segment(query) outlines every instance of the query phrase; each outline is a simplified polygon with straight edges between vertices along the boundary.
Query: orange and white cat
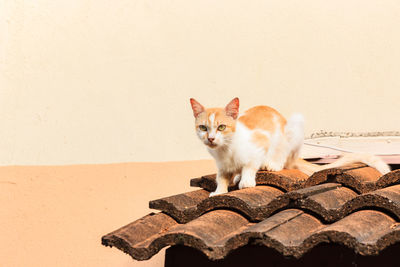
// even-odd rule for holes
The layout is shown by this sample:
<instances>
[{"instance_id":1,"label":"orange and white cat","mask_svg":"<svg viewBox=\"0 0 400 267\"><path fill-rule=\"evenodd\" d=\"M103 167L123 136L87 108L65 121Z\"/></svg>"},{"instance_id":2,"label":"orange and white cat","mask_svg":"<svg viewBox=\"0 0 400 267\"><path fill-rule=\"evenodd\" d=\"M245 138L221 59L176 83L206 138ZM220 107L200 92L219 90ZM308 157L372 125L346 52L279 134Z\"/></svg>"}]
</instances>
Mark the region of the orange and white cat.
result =
<instances>
[{"instance_id":1,"label":"orange and white cat","mask_svg":"<svg viewBox=\"0 0 400 267\"><path fill-rule=\"evenodd\" d=\"M304 138L304 120L301 114L293 114L288 121L276 110L267 106L256 106L239 115L239 99L235 98L224 108L205 108L194 99L190 99L195 121L195 126L198 137L207 147L210 154L214 157L217 167L217 189L209 195L212 196L228 192L228 186L232 177L234 183L239 182L239 189L256 186L255 176L258 170L280 171L285 168L297 168L309 175L316 171L345 165L356 162L362 162L375 168L383 174L390 171L389 166L380 159L374 156L365 154L347 154L334 163L321 166L313 164L298 158Z\"/></svg>"}]
</instances>

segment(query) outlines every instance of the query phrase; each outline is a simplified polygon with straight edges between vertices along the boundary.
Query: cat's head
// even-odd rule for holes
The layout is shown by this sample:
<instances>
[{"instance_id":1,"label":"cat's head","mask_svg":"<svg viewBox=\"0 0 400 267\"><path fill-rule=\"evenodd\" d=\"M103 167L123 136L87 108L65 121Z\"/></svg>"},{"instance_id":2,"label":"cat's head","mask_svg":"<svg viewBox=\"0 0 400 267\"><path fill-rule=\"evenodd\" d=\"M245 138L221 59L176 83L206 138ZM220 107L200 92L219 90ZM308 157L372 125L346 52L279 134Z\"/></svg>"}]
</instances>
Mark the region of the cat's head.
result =
<instances>
[{"instance_id":1,"label":"cat's head","mask_svg":"<svg viewBox=\"0 0 400 267\"><path fill-rule=\"evenodd\" d=\"M236 120L238 116L239 112L239 99L235 98L224 108L204 108L199 102L192 98L191 97L190 101L195 119L195 129L198 136L203 143L212 149L216 149L223 146L227 145L231 142L236 126Z\"/></svg>"}]
</instances>

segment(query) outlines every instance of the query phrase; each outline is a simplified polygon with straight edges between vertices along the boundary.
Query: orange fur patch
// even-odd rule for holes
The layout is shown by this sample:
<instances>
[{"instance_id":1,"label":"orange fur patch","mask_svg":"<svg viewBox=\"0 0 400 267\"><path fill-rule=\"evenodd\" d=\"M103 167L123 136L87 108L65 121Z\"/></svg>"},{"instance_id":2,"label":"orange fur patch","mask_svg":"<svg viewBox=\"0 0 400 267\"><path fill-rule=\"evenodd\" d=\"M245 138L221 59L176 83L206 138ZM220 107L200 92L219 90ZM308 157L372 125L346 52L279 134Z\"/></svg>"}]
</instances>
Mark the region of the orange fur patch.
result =
<instances>
[{"instance_id":1,"label":"orange fur patch","mask_svg":"<svg viewBox=\"0 0 400 267\"><path fill-rule=\"evenodd\" d=\"M261 133L262 132L255 131L252 135L252 142L258 146L263 148L267 151L269 147L270 143L269 139L266 135Z\"/></svg>"},{"instance_id":2,"label":"orange fur patch","mask_svg":"<svg viewBox=\"0 0 400 267\"><path fill-rule=\"evenodd\" d=\"M258 129L265 130L270 132L274 131L276 126L276 122L280 124L282 132L286 123L286 119L278 112L274 109L270 107L266 106L256 106L246 111L244 115L239 118L239 121L244 124L247 128L252 129Z\"/></svg>"}]
</instances>

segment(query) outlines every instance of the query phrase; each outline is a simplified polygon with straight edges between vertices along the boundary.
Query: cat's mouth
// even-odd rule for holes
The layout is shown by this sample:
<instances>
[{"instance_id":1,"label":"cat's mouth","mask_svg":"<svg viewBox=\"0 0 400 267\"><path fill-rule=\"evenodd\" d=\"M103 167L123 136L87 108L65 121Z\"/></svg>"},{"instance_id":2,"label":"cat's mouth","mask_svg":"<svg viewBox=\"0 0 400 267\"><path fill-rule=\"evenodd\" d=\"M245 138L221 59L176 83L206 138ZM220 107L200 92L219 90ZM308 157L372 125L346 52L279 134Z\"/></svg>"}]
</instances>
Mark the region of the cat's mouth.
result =
<instances>
[{"instance_id":1,"label":"cat's mouth","mask_svg":"<svg viewBox=\"0 0 400 267\"><path fill-rule=\"evenodd\" d=\"M208 143L207 146L209 146L211 148L216 148L217 146L217 144L213 143Z\"/></svg>"}]
</instances>

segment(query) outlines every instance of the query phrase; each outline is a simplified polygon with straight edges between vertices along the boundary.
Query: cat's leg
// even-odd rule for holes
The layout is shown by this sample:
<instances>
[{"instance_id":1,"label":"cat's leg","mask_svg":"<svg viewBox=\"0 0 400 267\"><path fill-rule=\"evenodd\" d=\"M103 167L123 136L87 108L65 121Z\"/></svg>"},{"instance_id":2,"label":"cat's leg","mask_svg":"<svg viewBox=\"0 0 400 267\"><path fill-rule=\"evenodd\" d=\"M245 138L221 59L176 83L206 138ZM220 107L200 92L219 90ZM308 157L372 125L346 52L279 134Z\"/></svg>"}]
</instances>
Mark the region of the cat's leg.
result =
<instances>
[{"instance_id":1,"label":"cat's leg","mask_svg":"<svg viewBox=\"0 0 400 267\"><path fill-rule=\"evenodd\" d=\"M236 174L233 179L233 184L235 184L235 185L239 183L241 179L241 174L239 173L240 174Z\"/></svg>"},{"instance_id":2,"label":"cat's leg","mask_svg":"<svg viewBox=\"0 0 400 267\"><path fill-rule=\"evenodd\" d=\"M261 168L262 170L275 171L279 171L283 169L284 168L290 153L290 147L288 142L284 136L280 135L281 136L276 136L273 141L267 152L265 160Z\"/></svg>"},{"instance_id":3,"label":"cat's leg","mask_svg":"<svg viewBox=\"0 0 400 267\"><path fill-rule=\"evenodd\" d=\"M288 120L284 130L284 135L289 143L290 151L288 158L285 165L285 168L294 168L296 161L299 157L300 151L304 141L304 117L300 114L294 114Z\"/></svg>"},{"instance_id":4,"label":"cat's leg","mask_svg":"<svg viewBox=\"0 0 400 267\"><path fill-rule=\"evenodd\" d=\"M259 168L260 167L255 167L254 164L249 164L245 166L244 166L242 170L240 183L239 184L239 189L247 188L256 186L256 174Z\"/></svg>"},{"instance_id":5,"label":"cat's leg","mask_svg":"<svg viewBox=\"0 0 400 267\"><path fill-rule=\"evenodd\" d=\"M284 168L287 169L291 169L295 168L296 162L296 161L299 157L299 150L294 150L289 153L289 154L286 162Z\"/></svg>"},{"instance_id":6,"label":"cat's leg","mask_svg":"<svg viewBox=\"0 0 400 267\"><path fill-rule=\"evenodd\" d=\"M210 197L225 193L229 192L228 191L228 188L231 175L228 173L218 170L216 178L217 187L215 191L210 193Z\"/></svg>"}]
</instances>

